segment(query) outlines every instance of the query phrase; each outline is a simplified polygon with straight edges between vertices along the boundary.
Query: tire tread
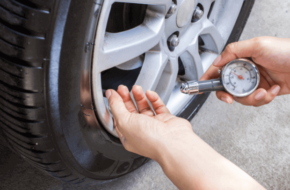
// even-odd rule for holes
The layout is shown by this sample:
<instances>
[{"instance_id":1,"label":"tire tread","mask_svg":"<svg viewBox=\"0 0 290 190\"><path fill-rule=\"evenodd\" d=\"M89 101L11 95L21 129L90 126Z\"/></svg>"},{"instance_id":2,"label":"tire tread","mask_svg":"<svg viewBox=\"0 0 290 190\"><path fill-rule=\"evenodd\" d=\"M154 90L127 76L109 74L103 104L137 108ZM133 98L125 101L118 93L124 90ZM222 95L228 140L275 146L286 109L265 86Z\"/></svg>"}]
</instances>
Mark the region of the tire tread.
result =
<instances>
[{"instance_id":1,"label":"tire tread","mask_svg":"<svg viewBox=\"0 0 290 190\"><path fill-rule=\"evenodd\" d=\"M49 23L51 19L50 11L55 1L31 0L1 0L0 3L0 127L10 148L35 167L53 176L66 182L81 183L83 180L66 168L54 148L50 138L46 122L44 98L43 90L44 78L43 64L45 63L43 49L47 43L46 36L49 31L49 24L42 23Z\"/></svg>"}]
</instances>

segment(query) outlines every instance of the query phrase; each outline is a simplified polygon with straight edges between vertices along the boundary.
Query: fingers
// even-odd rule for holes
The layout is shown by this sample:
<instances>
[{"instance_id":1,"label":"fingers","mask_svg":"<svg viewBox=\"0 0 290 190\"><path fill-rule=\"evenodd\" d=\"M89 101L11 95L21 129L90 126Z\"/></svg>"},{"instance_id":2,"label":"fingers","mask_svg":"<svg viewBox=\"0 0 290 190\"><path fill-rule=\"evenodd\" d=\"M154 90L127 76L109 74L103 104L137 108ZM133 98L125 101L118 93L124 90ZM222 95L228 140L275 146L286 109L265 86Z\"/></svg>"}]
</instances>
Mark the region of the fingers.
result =
<instances>
[{"instance_id":1,"label":"fingers","mask_svg":"<svg viewBox=\"0 0 290 190\"><path fill-rule=\"evenodd\" d=\"M220 100L226 102L224 103L232 104L234 100L233 96L226 92L222 91L217 91L216 94L217 98L220 99Z\"/></svg>"},{"instance_id":2,"label":"fingers","mask_svg":"<svg viewBox=\"0 0 290 190\"><path fill-rule=\"evenodd\" d=\"M265 49L262 44L266 41L264 37L257 37L259 38L255 38L248 40L236 42L229 44L221 54L220 56L216 58L212 65L216 67L221 67L225 65L231 61L238 58L251 58L254 60L260 56L262 51L263 53ZM215 78L216 74L215 70L219 69L210 67L209 69L201 79L202 80L206 80L210 79Z\"/></svg>"},{"instance_id":3,"label":"fingers","mask_svg":"<svg viewBox=\"0 0 290 190\"><path fill-rule=\"evenodd\" d=\"M169 110L167 108L157 93L149 90L146 93L146 97L143 91L142 87L135 85L132 89L132 93L134 97L137 106L140 114L141 113L145 115L151 116L155 115L154 114L149 105L148 100L149 100L156 114L168 113L170 114ZM138 112L132 100L128 89L126 86L120 85L117 91L122 99L128 111L132 113L138 113Z\"/></svg>"},{"instance_id":4,"label":"fingers","mask_svg":"<svg viewBox=\"0 0 290 190\"><path fill-rule=\"evenodd\" d=\"M134 97L136 103L139 111L139 113L150 116L154 116L154 114L150 107L147 99L145 95L141 86L135 85L132 89L132 93Z\"/></svg>"},{"instance_id":5,"label":"fingers","mask_svg":"<svg viewBox=\"0 0 290 190\"><path fill-rule=\"evenodd\" d=\"M261 101L257 104L253 106L257 106L255 107L261 106L267 104L268 104L273 101L275 97L279 94L281 88L279 87L281 86L275 85L273 86L269 89L267 90L267 94L266 98L262 101Z\"/></svg>"},{"instance_id":6,"label":"fingers","mask_svg":"<svg viewBox=\"0 0 290 190\"><path fill-rule=\"evenodd\" d=\"M270 103L278 94L280 90L280 86L276 85L275 85L268 89L266 92L266 90L261 88L257 90L252 94L246 97L241 98L235 97L234 100L244 105L254 106L256 107L264 105Z\"/></svg>"},{"instance_id":7,"label":"fingers","mask_svg":"<svg viewBox=\"0 0 290 190\"><path fill-rule=\"evenodd\" d=\"M130 93L127 87L123 85L120 85L118 88L117 93L118 91L118 93L121 97L122 98L125 105L128 111L132 113L138 113L138 112L133 101L132 101Z\"/></svg>"},{"instance_id":8,"label":"fingers","mask_svg":"<svg viewBox=\"0 0 290 190\"><path fill-rule=\"evenodd\" d=\"M211 65L209 68L200 79L200 81L208 80L216 78L219 78L220 76L218 72L219 68L220 67L218 67Z\"/></svg>"},{"instance_id":9,"label":"fingers","mask_svg":"<svg viewBox=\"0 0 290 190\"><path fill-rule=\"evenodd\" d=\"M117 121L115 122L123 121L123 119L127 118L129 113L130 113L127 109L124 103L122 98L121 97L116 91L112 90L107 90L106 92L106 96L108 100L113 116Z\"/></svg>"},{"instance_id":10,"label":"fingers","mask_svg":"<svg viewBox=\"0 0 290 190\"><path fill-rule=\"evenodd\" d=\"M157 93L149 90L147 92L146 90L146 95L148 99L151 103L154 110L157 115L159 114L166 113L170 114L169 110L168 109L163 102Z\"/></svg>"},{"instance_id":11,"label":"fingers","mask_svg":"<svg viewBox=\"0 0 290 190\"><path fill-rule=\"evenodd\" d=\"M262 101L266 98L267 94L267 91L265 89L261 88L260 88L250 95L246 97L240 97L242 98L236 97L234 97L234 100L244 105L253 106L255 106L262 102L264 102Z\"/></svg>"},{"instance_id":12,"label":"fingers","mask_svg":"<svg viewBox=\"0 0 290 190\"><path fill-rule=\"evenodd\" d=\"M246 97L234 97L228 93L223 91L220 91L216 92L216 94L217 98L229 104L232 104L234 100L244 105L250 106L254 106L256 107L264 105L269 103L279 94L280 90L281 89L279 85L275 85L266 91L265 89L261 88L257 90L253 93L250 95Z\"/></svg>"},{"instance_id":13,"label":"fingers","mask_svg":"<svg viewBox=\"0 0 290 190\"><path fill-rule=\"evenodd\" d=\"M253 57L257 48L257 43L259 43L257 39L254 38L254 39L247 40L238 42L230 43L222 53L213 63L214 66L221 67L233 60L238 58L242 58Z\"/></svg>"}]
</instances>

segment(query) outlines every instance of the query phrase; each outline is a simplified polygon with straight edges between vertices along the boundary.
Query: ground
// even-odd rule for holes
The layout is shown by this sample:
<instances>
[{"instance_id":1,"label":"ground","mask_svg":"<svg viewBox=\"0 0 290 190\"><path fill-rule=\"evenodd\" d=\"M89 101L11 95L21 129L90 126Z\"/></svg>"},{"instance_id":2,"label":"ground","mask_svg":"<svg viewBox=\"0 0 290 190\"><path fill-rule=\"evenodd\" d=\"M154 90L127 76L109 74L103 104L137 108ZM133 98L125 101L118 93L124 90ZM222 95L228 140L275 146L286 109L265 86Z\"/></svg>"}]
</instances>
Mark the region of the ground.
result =
<instances>
[{"instance_id":1,"label":"ground","mask_svg":"<svg viewBox=\"0 0 290 190\"><path fill-rule=\"evenodd\" d=\"M191 121L194 131L217 151L243 169L269 190L272 189L282 190L290 189L290 145L290 95L276 98L273 102L268 105L258 108L242 106L237 103L232 105L228 105L220 101L216 98L213 92L208 100L194 119ZM110 190L120 189L165 190L173 190L177 189L165 175L159 165L155 162L151 161L144 166L132 173L116 181L99 186L82 188L74 185L69 185L64 183L44 174L28 164L19 157L13 153L0 142L0 189L5 190L12 190L17 189L28 190L32 189L45 190L63 190L67 189L74 190L80 190L84 189L91 190L95 189ZM241 40L252 38L258 36L265 36L290 37L290 2L283 0L256 0L256 2L243 34Z\"/></svg>"}]
</instances>

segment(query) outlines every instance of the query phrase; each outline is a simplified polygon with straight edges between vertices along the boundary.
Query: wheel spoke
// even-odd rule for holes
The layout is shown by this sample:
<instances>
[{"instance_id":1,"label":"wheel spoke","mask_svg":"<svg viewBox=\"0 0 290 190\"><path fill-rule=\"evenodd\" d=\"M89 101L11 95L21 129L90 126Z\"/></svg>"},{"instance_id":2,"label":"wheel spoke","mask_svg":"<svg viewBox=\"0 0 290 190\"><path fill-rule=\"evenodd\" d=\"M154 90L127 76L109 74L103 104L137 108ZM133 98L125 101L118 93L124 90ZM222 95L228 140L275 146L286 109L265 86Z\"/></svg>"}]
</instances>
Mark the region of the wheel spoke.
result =
<instances>
[{"instance_id":1,"label":"wheel spoke","mask_svg":"<svg viewBox=\"0 0 290 190\"><path fill-rule=\"evenodd\" d=\"M203 52L201 55L201 59L202 65L204 72L207 70L218 56L218 54L211 52Z\"/></svg>"},{"instance_id":2,"label":"wheel spoke","mask_svg":"<svg viewBox=\"0 0 290 190\"><path fill-rule=\"evenodd\" d=\"M149 90L155 90L157 85L158 84L163 71L168 61L168 57L167 55L160 52L152 51L150 51L145 54L145 59L141 70L138 78L135 84L140 85L143 89L144 91Z\"/></svg>"},{"instance_id":3,"label":"wheel spoke","mask_svg":"<svg viewBox=\"0 0 290 190\"><path fill-rule=\"evenodd\" d=\"M219 31L214 24L207 19L206 18L203 22L203 30L201 31L200 36L204 42L205 45L201 48L212 51L218 54L220 54L224 48L225 42L221 35Z\"/></svg>"},{"instance_id":4,"label":"wheel spoke","mask_svg":"<svg viewBox=\"0 0 290 190\"><path fill-rule=\"evenodd\" d=\"M200 78L203 74L209 67L212 62L208 63L209 62L202 61L199 50L199 45L198 36L203 40L204 44L200 48L201 50L209 52L214 55L211 58L221 53L224 47L225 42L220 34L219 30L206 18L203 18L200 22L194 23L192 25L183 36L188 40L181 40L179 46L176 48L180 48L184 50L179 50L179 52L187 52L185 53L179 54L185 68L185 75L180 78L187 80L195 80ZM208 0L208 4L210 4L211 0ZM192 42L188 45L188 41Z\"/></svg>"},{"instance_id":5,"label":"wheel spoke","mask_svg":"<svg viewBox=\"0 0 290 190\"><path fill-rule=\"evenodd\" d=\"M180 56L182 62L185 70L185 75L184 75L180 77L184 80L190 80L190 81L198 79L202 76L205 71L202 64L201 58L199 53L198 40L199 39L195 38L192 43L188 46L185 53Z\"/></svg>"},{"instance_id":6,"label":"wheel spoke","mask_svg":"<svg viewBox=\"0 0 290 190\"><path fill-rule=\"evenodd\" d=\"M158 85L156 91L159 95L165 104L167 103L169 99L173 89L176 83L178 72L178 58L176 57L170 57L169 61L165 68Z\"/></svg>"},{"instance_id":7,"label":"wheel spoke","mask_svg":"<svg viewBox=\"0 0 290 190\"><path fill-rule=\"evenodd\" d=\"M156 45L160 40L162 32L164 26L163 24L159 26L159 31L152 31L148 26L144 25L139 26L135 28L125 32L115 33L106 33L106 35L103 50L99 51L97 57L98 55L99 62L107 64L100 64L99 70L100 72L119 65L136 57L136 55L140 55L144 53Z\"/></svg>"},{"instance_id":8,"label":"wheel spoke","mask_svg":"<svg viewBox=\"0 0 290 190\"><path fill-rule=\"evenodd\" d=\"M218 17L219 12L221 9L223 4L222 3L223 0L215 0L215 3L210 15L209 20L213 23L215 24L217 22L216 18ZM205 9L208 11L209 11L209 8ZM206 1L210 1L212 0L208 0Z\"/></svg>"},{"instance_id":9,"label":"wheel spoke","mask_svg":"<svg viewBox=\"0 0 290 190\"><path fill-rule=\"evenodd\" d=\"M114 1L105 1L103 10L107 8L109 11L111 6L114 2L136 3L141 4L149 4L146 11L144 22L140 25L132 29L125 31L117 33L113 33L105 32L103 28L106 28L107 22L109 15L108 11L101 14L102 20L99 24L103 27L100 27L100 31L98 31L96 40L96 44L100 44L96 47L95 55L94 56L99 63L106 63L104 64L99 64L98 73L121 64L130 60L144 53L152 48L157 45L160 40L164 30L165 15L171 4L171 1L167 0L154 1L152 0L122 0L118 1Z\"/></svg>"},{"instance_id":10,"label":"wheel spoke","mask_svg":"<svg viewBox=\"0 0 290 190\"><path fill-rule=\"evenodd\" d=\"M192 39L192 43L186 48L186 52L190 55L189 57L186 53L181 55L180 56L182 61L185 68L185 75L180 78L187 80L195 80L200 78L206 70L207 70L214 60L214 58L218 56L222 51L225 43L219 32L215 26L215 25L211 23L208 19L204 19L200 25L198 23L192 26L192 28L188 31L192 31L192 33L197 33L196 37ZM203 51L206 51L209 59L208 59L203 56L202 60L199 50L198 38L197 35L201 37L204 43L201 47Z\"/></svg>"}]
</instances>

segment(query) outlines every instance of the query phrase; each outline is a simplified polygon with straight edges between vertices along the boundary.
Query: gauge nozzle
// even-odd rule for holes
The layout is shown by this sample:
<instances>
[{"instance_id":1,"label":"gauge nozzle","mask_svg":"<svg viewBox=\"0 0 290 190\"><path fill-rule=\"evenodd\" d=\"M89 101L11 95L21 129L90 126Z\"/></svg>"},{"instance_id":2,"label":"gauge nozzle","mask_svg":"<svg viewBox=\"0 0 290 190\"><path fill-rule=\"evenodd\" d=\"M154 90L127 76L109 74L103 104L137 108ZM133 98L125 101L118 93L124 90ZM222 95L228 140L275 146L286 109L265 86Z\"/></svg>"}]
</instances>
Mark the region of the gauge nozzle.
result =
<instances>
[{"instance_id":1,"label":"gauge nozzle","mask_svg":"<svg viewBox=\"0 0 290 190\"><path fill-rule=\"evenodd\" d=\"M195 81L188 81L190 82L182 83L181 88L182 89L180 89L182 93L187 94L193 95L194 94L199 94L199 83Z\"/></svg>"},{"instance_id":2,"label":"gauge nozzle","mask_svg":"<svg viewBox=\"0 0 290 190\"><path fill-rule=\"evenodd\" d=\"M198 81L190 81L183 83L182 84L180 90L181 92L185 94L194 95L198 94L202 92L220 91L224 90L224 86L222 84L220 79L215 79L211 80L203 81L196 82Z\"/></svg>"}]
</instances>

